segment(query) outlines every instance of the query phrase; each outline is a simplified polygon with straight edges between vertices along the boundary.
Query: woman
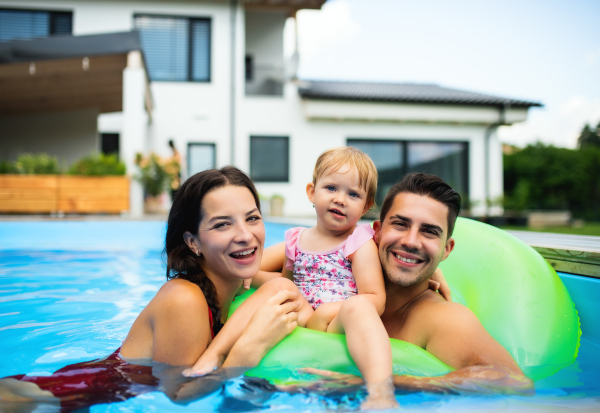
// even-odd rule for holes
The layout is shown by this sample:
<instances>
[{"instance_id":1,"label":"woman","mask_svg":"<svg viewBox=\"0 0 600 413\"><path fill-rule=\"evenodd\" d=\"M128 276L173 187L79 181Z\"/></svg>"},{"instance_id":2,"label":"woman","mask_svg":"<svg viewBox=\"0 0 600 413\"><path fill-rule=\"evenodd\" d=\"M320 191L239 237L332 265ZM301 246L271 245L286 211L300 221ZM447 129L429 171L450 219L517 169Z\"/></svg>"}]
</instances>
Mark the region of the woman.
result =
<instances>
[{"instance_id":1,"label":"woman","mask_svg":"<svg viewBox=\"0 0 600 413\"><path fill-rule=\"evenodd\" d=\"M264 245L265 231L260 212L258 195L252 181L235 167L225 167L219 170L207 170L188 179L178 191L169 215L165 251L167 259L167 281L135 321L121 348L104 360L67 366L48 377L17 376L0 379L0 402L21 401L61 402L63 409L69 410L94 404L120 400L140 394L139 383L148 386L140 392L156 390L155 379L158 363L174 366L191 365L202 355L225 321L229 306L244 280L250 279L258 272ZM268 351L295 328L300 314L300 295L291 281L279 278L265 284L242 305L249 311L236 312L234 323L241 323L247 327L223 363L223 367L255 367ZM175 401L189 401L207 392L207 387L198 381L192 382L180 376L181 368L167 387L167 395ZM152 369L131 367L152 365Z\"/></svg>"},{"instance_id":2,"label":"woman","mask_svg":"<svg viewBox=\"0 0 600 413\"><path fill-rule=\"evenodd\" d=\"M146 358L173 365L187 365L195 362L221 328L233 299L245 280L251 279L259 270L265 235L257 192L249 177L235 167L225 167L219 170L204 171L188 179L178 192L169 215L165 251L167 258L167 282L135 321L121 349L121 356L127 359ZM256 314L254 322L262 325L246 330L223 363L222 366L256 366L269 349L297 326L301 299L294 284L284 279L275 279L266 284L244 303L245 313L252 314L261 304L265 308ZM247 324L249 318L239 315L239 322Z\"/></svg>"}]
</instances>

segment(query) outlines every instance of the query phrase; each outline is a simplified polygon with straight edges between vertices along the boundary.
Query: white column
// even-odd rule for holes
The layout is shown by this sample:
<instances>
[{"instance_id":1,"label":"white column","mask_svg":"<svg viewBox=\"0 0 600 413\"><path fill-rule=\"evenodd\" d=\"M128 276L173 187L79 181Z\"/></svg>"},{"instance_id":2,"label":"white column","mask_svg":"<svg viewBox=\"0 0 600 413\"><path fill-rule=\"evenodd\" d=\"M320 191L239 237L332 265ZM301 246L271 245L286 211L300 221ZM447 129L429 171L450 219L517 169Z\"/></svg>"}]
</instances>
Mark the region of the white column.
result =
<instances>
[{"instance_id":1,"label":"white column","mask_svg":"<svg viewBox=\"0 0 600 413\"><path fill-rule=\"evenodd\" d=\"M495 202L500 200L503 195L503 168L502 145L498 137L498 128L496 127L490 137L489 144L489 156L488 154L489 162L489 191L492 204L489 210L489 214L493 216L499 216L503 214L503 206Z\"/></svg>"},{"instance_id":2,"label":"white column","mask_svg":"<svg viewBox=\"0 0 600 413\"><path fill-rule=\"evenodd\" d=\"M128 64L123 73L123 126L120 145L121 158L125 163L131 180L130 191L130 215L136 217L143 216L143 190L139 182L132 178L138 172L134 162L136 152L145 152L145 148L147 125L147 115L145 111L146 76L142 61L142 57L140 51L131 51L128 56Z\"/></svg>"}]
</instances>

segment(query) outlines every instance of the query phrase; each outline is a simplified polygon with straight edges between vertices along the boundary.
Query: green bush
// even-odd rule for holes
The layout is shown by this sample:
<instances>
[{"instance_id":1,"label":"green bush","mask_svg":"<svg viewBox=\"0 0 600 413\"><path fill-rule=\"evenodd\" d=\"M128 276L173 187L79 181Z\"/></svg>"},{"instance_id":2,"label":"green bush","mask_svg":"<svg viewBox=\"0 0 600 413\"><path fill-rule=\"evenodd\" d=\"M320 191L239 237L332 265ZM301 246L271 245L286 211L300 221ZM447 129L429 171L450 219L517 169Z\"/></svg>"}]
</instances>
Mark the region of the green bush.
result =
<instances>
[{"instance_id":1,"label":"green bush","mask_svg":"<svg viewBox=\"0 0 600 413\"><path fill-rule=\"evenodd\" d=\"M14 167L14 163L13 162L2 160L4 161L0 161L0 174L12 174L16 172Z\"/></svg>"},{"instance_id":2,"label":"green bush","mask_svg":"<svg viewBox=\"0 0 600 413\"><path fill-rule=\"evenodd\" d=\"M505 209L571 210L573 217L596 221L600 219L600 148L590 146L576 150L548 146L538 143L511 154L504 155L504 181Z\"/></svg>"},{"instance_id":3,"label":"green bush","mask_svg":"<svg viewBox=\"0 0 600 413\"><path fill-rule=\"evenodd\" d=\"M96 155L92 155L85 157L71 165L68 171L69 175L96 176L126 175L126 167L124 163L119 160L117 156L113 154L109 155L101 154Z\"/></svg>"},{"instance_id":4,"label":"green bush","mask_svg":"<svg viewBox=\"0 0 600 413\"><path fill-rule=\"evenodd\" d=\"M56 157L43 153L34 154L28 153L24 153L19 155L16 161L12 165L12 172L8 173L25 174L59 174L60 171Z\"/></svg>"}]
</instances>

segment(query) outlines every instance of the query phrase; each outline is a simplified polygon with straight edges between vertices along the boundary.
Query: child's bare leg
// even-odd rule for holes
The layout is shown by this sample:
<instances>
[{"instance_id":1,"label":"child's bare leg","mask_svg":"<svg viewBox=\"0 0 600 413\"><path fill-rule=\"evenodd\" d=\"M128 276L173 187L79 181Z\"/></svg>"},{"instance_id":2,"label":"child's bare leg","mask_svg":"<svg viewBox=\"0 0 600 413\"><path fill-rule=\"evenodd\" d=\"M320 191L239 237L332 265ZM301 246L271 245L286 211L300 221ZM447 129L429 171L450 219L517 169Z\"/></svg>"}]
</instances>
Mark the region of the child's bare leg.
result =
<instances>
[{"instance_id":1,"label":"child's bare leg","mask_svg":"<svg viewBox=\"0 0 600 413\"><path fill-rule=\"evenodd\" d=\"M201 376L207 374L216 368L220 367L231 349L243 332L249 321L257 308L279 291L284 290L294 291L298 293L299 310L298 325L304 327L314 311L308 302L304 299L299 291L292 281L284 278L277 278L266 283L250 296L227 321L219 333L212 341L209 346L194 365L192 368L184 370L183 374L187 376Z\"/></svg>"},{"instance_id":2,"label":"child's bare leg","mask_svg":"<svg viewBox=\"0 0 600 413\"><path fill-rule=\"evenodd\" d=\"M386 409L398 406L394 393L394 387L392 381L392 360L391 347L388 336L375 307L371 301L367 298L358 295L345 300L341 307L338 314L329 325L327 331L335 333L345 333L349 352L365 380L368 394L366 401L361 405L361 409Z\"/></svg>"}]
</instances>

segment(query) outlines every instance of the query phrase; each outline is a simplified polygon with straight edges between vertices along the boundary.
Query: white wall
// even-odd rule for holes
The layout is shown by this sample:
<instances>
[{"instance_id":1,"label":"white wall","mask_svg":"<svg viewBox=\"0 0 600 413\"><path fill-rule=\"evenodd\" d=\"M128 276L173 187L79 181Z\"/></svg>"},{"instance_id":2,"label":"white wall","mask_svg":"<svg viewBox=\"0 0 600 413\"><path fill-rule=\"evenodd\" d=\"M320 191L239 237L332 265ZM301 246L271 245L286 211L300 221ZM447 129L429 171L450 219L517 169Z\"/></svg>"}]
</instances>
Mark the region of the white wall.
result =
<instances>
[{"instance_id":1,"label":"white wall","mask_svg":"<svg viewBox=\"0 0 600 413\"><path fill-rule=\"evenodd\" d=\"M0 119L0 159L7 160L15 160L18 154L25 152L36 153L42 152L57 156L60 165L64 168L83 157L99 150L99 142L97 130L97 121L98 113L94 110L84 110L86 111L52 113L37 115L5 117Z\"/></svg>"},{"instance_id":2,"label":"white wall","mask_svg":"<svg viewBox=\"0 0 600 413\"><path fill-rule=\"evenodd\" d=\"M306 198L304 188L312 178L312 170L318 156L324 151L332 147L346 145L348 138L364 138L405 140L465 141L469 143L469 182L470 198L479 201L479 208L474 212L483 214L485 205L485 174L484 137L487 125L479 123L465 124L435 123L403 123L387 121L374 122L353 120L311 120L306 118L304 107L315 103L308 103L299 98L295 85L288 84L285 91L285 96L283 100L259 97L245 97L240 105L236 148L239 168L249 171L249 139L251 135L290 136L290 183L257 183L261 195L269 196L276 193L285 196L285 214L302 216L314 214L312 206ZM491 138L491 157L493 172L490 177L492 184L492 194L500 195L502 186L501 175L502 174L500 145L495 134ZM431 108L434 113L439 108ZM470 111L467 107L463 111Z\"/></svg>"}]
</instances>

